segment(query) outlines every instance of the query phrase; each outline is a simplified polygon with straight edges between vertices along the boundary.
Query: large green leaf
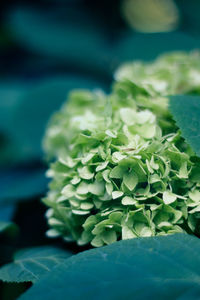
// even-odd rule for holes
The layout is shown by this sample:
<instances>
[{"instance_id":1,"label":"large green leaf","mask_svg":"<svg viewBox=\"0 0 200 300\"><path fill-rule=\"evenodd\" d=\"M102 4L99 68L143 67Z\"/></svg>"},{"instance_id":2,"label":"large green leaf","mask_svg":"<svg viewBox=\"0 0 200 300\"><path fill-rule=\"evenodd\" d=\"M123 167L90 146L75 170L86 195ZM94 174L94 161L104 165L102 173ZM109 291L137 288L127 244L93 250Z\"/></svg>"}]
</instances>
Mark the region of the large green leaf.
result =
<instances>
[{"instance_id":1,"label":"large green leaf","mask_svg":"<svg viewBox=\"0 0 200 300\"><path fill-rule=\"evenodd\" d=\"M31 50L31 52L36 52L45 55L55 57L59 60L63 60L78 67L88 67L91 69L99 70L107 73L108 69L108 64L111 58L112 58L108 51L109 47L104 26L105 22L98 23L98 19L89 11L80 6L79 9L64 5L63 7L56 6L54 10L41 9L43 8L37 9L33 7L24 6L12 8L8 15L7 26L12 33L15 39L25 47ZM107 68L105 68L105 63L107 63Z\"/></svg>"},{"instance_id":2,"label":"large green leaf","mask_svg":"<svg viewBox=\"0 0 200 300\"><path fill-rule=\"evenodd\" d=\"M34 282L40 279L45 273L50 272L53 268L59 264L64 262L68 257L72 255L72 254L68 252L58 248L47 246L40 246L42 247L37 247L19 251L15 254L14 261L0 268L0 280L8 282L22 282L29 281Z\"/></svg>"},{"instance_id":3,"label":"large green leaf","mask_svg":"<svg viewBox=\"0 0 200 300\"><path fill-rule=\"evenodd\" d=\"M35 196L41 195L46 191L48 181L45 177L45 168L27 169L20 168L16 169L1 170L0 173L1 188L0 191L0 204L4 204L3 205L15 202L16 201L32 198Z\"/></svg>"},{"instance_id":4,"label":"large green leaf","mask_svg":"<svg viewBox=\"0 0 200 300\"><path fill-rule=\"evenodd\" d=\"M176 96L171 96L170 99L170 110L178 126L181 130L183 136L186 140L191 146L198 156L200 156L200 96L178 95Z\"/></svg>"},{"instance_id":5,"label":"large green leaf","mask_svg":"<svg viewBox=\"0 0 200 300\"><path fill-rule=\"evenodd\" d=\"M18 236L19 232L19 228L18 227L15 223L3 221L0 221L0 234L1 238L3 236L9 239L10 240L14 239ZM4 257L0 257L0 264L1 262L2 261ZM0 250L1 250L3 245L0 244Z\"/></svg>"},{"instance_id":6,"label":"large green leaf","mask_svg":"<svg viewBox=\"0 0 200 300\"><path fill-rule=\"evenodd\" d=\"M0 234L4 232L9 232L7 233L12 235L14 234L18 231L18 227L13 223L4 221L0 221Z\"/></svg>"},{"instance_id":7,"label":"large green leaf","mask_svg":"<svg viewBox=\"0 0 200 300\"><path fill-rule=\"evenodd\" d=\"M0 207L0 221L2 221L7 222L11 220L14 214L16 206L15 208L15 205L11 204L9 205L4 205Z\"/></svg>"},{"instance_id":8,"label":"large green leaf","mask_svg":"<svg viewBox=\"0 0 200 300\"><path fill-rule=\"evenodd\" d=\"M45 130L45 128L50 117L53 112L60 108L61 104L65 101L69 92L73 89L89 88L91 89L99 87L100 83L92 79L88 79L77 76L71 76L60 76L49 78L44 79L38 83L32 88L27 91L20 100L21 100L19 105L15 111L15 113L13 116L13 128L17 127L17 135L15 130L13 132L13 136L16 140L16 144L20 145L20 149L21 155L29 158L34 157L34 158L40 156L42 153L41 147L41 143Z\"/></svg>"},{"instance_id":9,"label":"large green leaf","mask_svg":"<svg viewBox=\"0 0 200 300\"><path fill-rule=\"evenodd\" d=\"M74 256L57 267L51 272L46 275L25 293L20 299L23 300L38 300L42 299L51 300L76 299L98 300L102 299L107 300L136 299L196 299L194 297L200 294L200 241L195 237L183 234L146 238L139 238L117 242L111 245L96 249L90 250Z\"/></svg>"},{"instance_id":10,"label":"large green leaf","mask_svg":"<svg viewBox=\"0 0 200 300\"><path fill-rule=\"evenodd\" d=\"M29 160L41 158L42 155L41 142L45 129L47 123L52 113L57 110L66 99L69 92L73 89L86 89L105 88L105 85L100 81L93 78L70 74L70 75L60 75L51 76L35 81L27 82L26 84L21 81L11 80L0 81L0 164L5 165L27 161ZM3 140L1 137L3 134Z\"/></svg>"},{"instance_id":11,"label":"large green leaf","mask_svg":"<svg viewBox=\"0 0 200 300\"><path fill-rule=\"evenodd\" d=\"M29 84L25 85L26 84L21 81L19 81L12 79L8 80L0 80L0 132L5 132L9 131L16 106L19 105L20 98L23 94L28 88Z\"/></svg>"},{"instance_id":12,"label":"large green leaf","mask_svg":"<svg viewBox=\"0 0 200 300\"><path fill-rule=\"evenodd\" d=\"M14 145L13 137L10 136L13 131L17 134L16 127L16 123L13 127L13 117L16 107L19 105L20 99L25 92L29 86L28 82L27 85L21 81L12 79L8 80L0 80L0 165L7 165L17 160L19 155L16 149L16 145Z\"/></svg>"}]
</instances>

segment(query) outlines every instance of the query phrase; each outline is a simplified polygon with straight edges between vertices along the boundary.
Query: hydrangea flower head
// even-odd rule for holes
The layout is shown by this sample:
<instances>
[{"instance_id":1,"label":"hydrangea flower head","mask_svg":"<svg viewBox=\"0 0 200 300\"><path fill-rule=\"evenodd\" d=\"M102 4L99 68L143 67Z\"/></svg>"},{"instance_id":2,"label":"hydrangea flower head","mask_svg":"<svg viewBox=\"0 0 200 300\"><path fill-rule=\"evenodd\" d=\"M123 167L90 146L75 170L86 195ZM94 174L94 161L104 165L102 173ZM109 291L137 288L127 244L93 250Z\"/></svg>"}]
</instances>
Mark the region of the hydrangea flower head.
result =
<instances>
[{"instance_id":1,"label":"hydrangea flower head","mask_svg":"<svg viewBox=\"0 0 200 300\"><path fill-rule=\"evenodd\" d=\"M47 156L54 159L46 175L52 178L47 196L43 201L48 206L47 217L50 228L47 234L54 237L60 236L69 241L75 241L80 245L90 244L97 247L112 243L121 239L170 234L177 232L199 233L200 205L200 160L195 155L188 144L183 139L168 110L168 95L179 93L189 93L198 92L200 80L200 57L198 53L185 54L180 52L163 56L153 63L147 64L138 62L122 66L116 73L112 94L106 95L100 91L93 92L85 91L75 91L71 93L67 102L58 113L54 115L48 127L44 141Z\"/></svg>"}]
</instances>

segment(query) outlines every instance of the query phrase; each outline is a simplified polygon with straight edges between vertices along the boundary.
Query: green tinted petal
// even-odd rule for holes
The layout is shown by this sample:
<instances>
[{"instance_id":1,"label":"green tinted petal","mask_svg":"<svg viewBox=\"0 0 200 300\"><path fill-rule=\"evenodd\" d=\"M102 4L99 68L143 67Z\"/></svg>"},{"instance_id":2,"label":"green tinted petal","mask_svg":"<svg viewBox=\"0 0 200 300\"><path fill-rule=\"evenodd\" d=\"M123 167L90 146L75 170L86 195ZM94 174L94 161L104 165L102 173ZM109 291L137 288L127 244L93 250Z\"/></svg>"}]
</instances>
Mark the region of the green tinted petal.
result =
<instances>
[{"instance_id":1,"label":"green tinted petal","mask_svg":"<svg viewBox=\"0 0 200 300\"><path fill-rule=\"evenodd\" d=\"M175 200L176 202L177 196L170 191L165 191L163 194L163 200L165 204L169 204L174 202Z\"/></svg>"},{"instance_id":2,"label":"green tinted petal","mask_svg":"<svg viewBox=\"0 0 200 300\"><path fill-rule=\"evenodd\" d=\"M78 168L78 172L80 177L84 179L89 180L93 178L94 177L94 173L90 172L89 168L86 166L85 166L81 168Z\"/></svg>"},{"instance_id":3,"label":"green tinted petal","mask_svg":"<svg viewBox=\"0 0 200 300\"><path fill-rule=\"evenodd\" d=\"M104 162L98 165L97 169L96 167L96 172L103 170L107 167L108 163L108 161Z\"/></svg>"},{"instance_id":4,"label":"green tinted petal","mask_svg":"<svg viewBox=\"0 0 200 300\"><path fill-rule=\"evenodd\" d=\"M71 185L70 184L66 185L62 190L61 193L68 198L72 197L73 195L74 197L75 192L75 188Z\"/></svg>"},{"instance_id":5,"label":"green tinted petal","mask_svg":"<svg viewBox=\"0 0 200 300\"><path fill-rule=\"evenodd\" d=\"M134 205L138 202L136 200L130 197L126 196L124 198L123 196L122 203L124 205Z\"/></svg>"},{"instance_id":6,"label":"green tinted petal","mask_svg":"<svg viewBox=\"0 0 200 300\"><path fill-rule=\"evenodd\" d=\"M88 191L93 194L96 195L102 195L104 192L104 186L103 182L94 181L96 182L93 183L88 185Z\"/></svg>"},{"instance_id":7,"label":"green tinted petal","mask_svg":"<svg viewBox=\"0 0 200 300\"><path fill-rule=\"evenodd\" d=\"M113 168L110 173L109 177L112 178L123 178L124 172L124 168L119 166L117 166Z\"/></svg>"},{"instance_id":8,"label":"green tinted petal","mask_svg":"<svg viewBox=\"0 0 200 300\"><path fill-rule=\"evenodd\" d=\"M191 199L196 202L200 202L200 191L195 189L195 190L189 192L188 195L190 198Z\"/></svg>"},{"instance_id":9,"label":"green tinted petal","mask_svg":"<svg viewBox=\"0 0 200 300\"><path fill-rule=\"evenodd\" d=\"M104 231L101 235L101 237L105 244L109 244L113 243L117 241L117 235L115 231L113 230L108 230Z\"/></svg>"},{"instance_id":10,"label":"green tinted petal","mask_svg":"<svg viewBox=\"0 0 200 300\"><path fill-rule=\"evenodd\" d=\"M138 182L138 177L136 173L133 172L135 171L129 173L125 173L123 177L123 182L130 191L133 191L136 186Z\"/></svg>"},{"instance_id":11,"label":"green tinted petal","mask_svg":"<svg viewBox=\"0 0 200 300\"><path fill-rule=\"evenodd\" d=\"M115 199L119 198L120 197L124 194L122 191L113 191L112 194L112 198Z\"/></svg>"},{"instance_id":12,"label":"green tinted petal","mask_svg":"<svg viewBox=\"0 0 200 300\"><path fill-rule=\"evenodd\" d=\"M89 187L87 183L86 185L86 183L82 181L79 185L76 191L78 194L83 195L87 194L89 191Z\"/></svg>"}]
</instances>

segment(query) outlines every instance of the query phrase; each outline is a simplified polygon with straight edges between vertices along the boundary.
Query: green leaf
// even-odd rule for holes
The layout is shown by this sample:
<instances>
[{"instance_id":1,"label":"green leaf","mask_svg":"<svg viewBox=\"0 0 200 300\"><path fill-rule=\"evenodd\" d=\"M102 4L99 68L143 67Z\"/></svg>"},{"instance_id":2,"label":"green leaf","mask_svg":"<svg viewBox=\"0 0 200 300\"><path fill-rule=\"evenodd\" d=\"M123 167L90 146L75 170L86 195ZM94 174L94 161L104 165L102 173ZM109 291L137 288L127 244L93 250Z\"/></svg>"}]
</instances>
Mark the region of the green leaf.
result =
<instances>
[{"instance_id":1,"label":"green leaf","mask_svg":"<svg viewBox=\"0 0 200 300\"><path fill-rule=\"evenodd\" d=\"M170 99L170 110L179 128L181 129L182 135L190 145L196 153L199 157L200 155L200 140L199 136L200 128L200 96L194 96L184 95L186 96L180 95L176 95L178 96L171 96Z\"/></svg>"},{"instance_id":2,"label":"green leaf","mask_svg":"<svg viewBox=\"0 0 200 300\"><path fill-rule=\"evenodd\" d=\"M15 207L16 209L15 205L3 205L5 206L1 206L0 211L0 220L6 222L10 221L12 218L15 211Z\"/></svg>"},{"instance_id":3,"label":"green leaf","mask_svg":"<svg viewBox=\"0 0 200 300\"><path fill-rule=\"evenodd\" d=\"M11 121L12 123L13 114L16 108L19 104L19 100L26 91L29 86L30 85L26 86L25 82L13 80L0 80L0 99L1 97L0 106L0 131L2 132L6 132L12 129L13 128L10 128Z\"/></svg>"},{"instance_id":4,"label":"green leaf","mask_svg":"<svg viewBox=\"0 0 200 300\"><path fill-rule=\"evenodd\" d=\"M53 268L59 264L64 262L72 254L58 248L46 246L42 246L23 250L17 252L14 257L14 261L0 268L0 280L8 282L22 282L29 281L34 282L40 279L45 273L50 272Z\"/></svg>"},{"instance_id":5,"label":"green leaf","mask_svg":"<svg viewBox=\"0 0 200 300\"><path fill-rule=\"evenodd\" d=\"M43 168L39 169L15 169L1 170L0 175L1 184L0 195L0 203L3 204L13 203L15 201L31 198L34 196L40 195L44 193L46 189L48 180L45 177L45 171Z\"/></svg>"},{"instance_id":6,"label":"green leaf","mask_svg":"<svg viewBox=\"0 0 200 300\"><path fill-rule=\"evenodd\" d=\"M104 88L105 86L98 80L83 77L82 75L64 75L66 76L58 75L51 76L24 84L23 80L0 80L0 132L4 136L5 140L0 150L0 164L5 165L22 162L32 159L39 159L43 154L41 147L41 141L50 116L54 111L58 109L66 98L68 93L73 89L84 89L88 88L91 89L100 87Z\"/></svg>"},{"instance_id":7,"label":"green leaf","mask_svg":"<svg viewBox=\"0 0 200 300\"><path fill-rule=\"evenodd\" d=\"M17 225L13 224L15 223L10 222L0 221L0 234L2 233L6 233L11 236L15 236L18 232L18 228Z\"/></svg>"},{"instance_id":8,"label":"green leaf","mask_svg":"<svg viewBox=\"0 0 200 300\"><path fill-rule=\"evenodd\" d=\"M200 260L199 256L200 246L200 241L195 237L183 234L176 234L163 237L145 238L140 238L122 241L97 249L90 250L74 256L70 258L47 274L24 294L20 299L23 300L53 300L74 299L72 300L85 299L89 300L98 299L112 300L119 299L147 299L150 297L152 299L198 299L200 291Z\"/></svg>"},{"instance_id":9,"label":"green leaf","mask_svg":"<svg viewBox=\"0 0 200 300\"><path fill-rule=\"evenodd\" d=\"M13 129L13 118L15 111L17 107L20 103L20 99L31 85L31 84L26 82L26 84L20 80L13 79L7 80L2 80L1 78L0 83L0 136L1 141L0 150L0 165L7 166L14 162L18 161L18 158L21 157L21 153L17 152L15 142L13 138L13 132L17 135L18 131L16 129L17 124L16 123Z\"/></svg>"},{"instance_id":10,"label":"green leaf","mask_svg":"<svg viewBox=\"0 0 200 300\"><path fill-rule=\"evenodd\" d=\"M12 132L13 137L16 141L16 144L20 149L21 156L26 158L36 158L41 157L42 154L41 143L49 118L53 112L58 109L66 98L69 91L76 88L80 89L89 88L93 89L99 87L99 82L78 76L73 76L57 76L46 78L36 83L34 86L21 96L19 104L16 108L13 115L12 124L13 131Z\"/></svg>"},{"instance_id":11,"label":"green leaf","mask_svg":"<svg viewBox=\"0 0 200 300\"><path fill-rule=\"evenodd\" d=\"M17 42L32 51L47 56L56 58L58 61L63 60L78 66L94 68L99 69L105 72L112 69L110 67L104 68L104 64L110 62L111 56L109 45L105 37L105 33L102 25L105 23L98 24L98 18L93 14L81 8L77 10L70 5L60 9L58 5L55 10L48 10L40 8L40 10L36 8L24 6L17 6L10 10L6 20L8 26Z\"/></svg>"}]
</instances>

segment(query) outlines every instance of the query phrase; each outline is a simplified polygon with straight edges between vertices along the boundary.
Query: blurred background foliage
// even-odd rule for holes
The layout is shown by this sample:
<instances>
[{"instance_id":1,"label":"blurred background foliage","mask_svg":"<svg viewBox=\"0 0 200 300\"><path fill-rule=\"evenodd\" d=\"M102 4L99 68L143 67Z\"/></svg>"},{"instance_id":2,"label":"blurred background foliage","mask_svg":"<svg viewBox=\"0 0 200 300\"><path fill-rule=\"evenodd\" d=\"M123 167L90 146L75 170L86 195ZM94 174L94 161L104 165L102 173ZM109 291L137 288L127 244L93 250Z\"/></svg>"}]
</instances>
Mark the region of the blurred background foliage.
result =
<instances>
[{"instance_id":1,"label":"blurred background foliage","mask_svg":"<svg viewBox=\"0 0 200 300\"><path fill-rule=\"evenodd\" d=\"M196 0L103 0L99 1L87 0L36 0L32 1L18 0L1 0L0 5L0 152L0 256L5 258L0 264L10 259L10 255L14 248L49 243L45 238L46 223L43 216L45 209L40 202L40 198L46 192L47 182L44 175L46 167L44 160L41 144L42 137L50 115L61 106L70 90L76 88L102 89L108 93L110 88L114 70L123 62L136 59L145 60L151 60L163 52L175 50L190 50L200 48L200 1Z\"/></svg>"}]
</instances>

